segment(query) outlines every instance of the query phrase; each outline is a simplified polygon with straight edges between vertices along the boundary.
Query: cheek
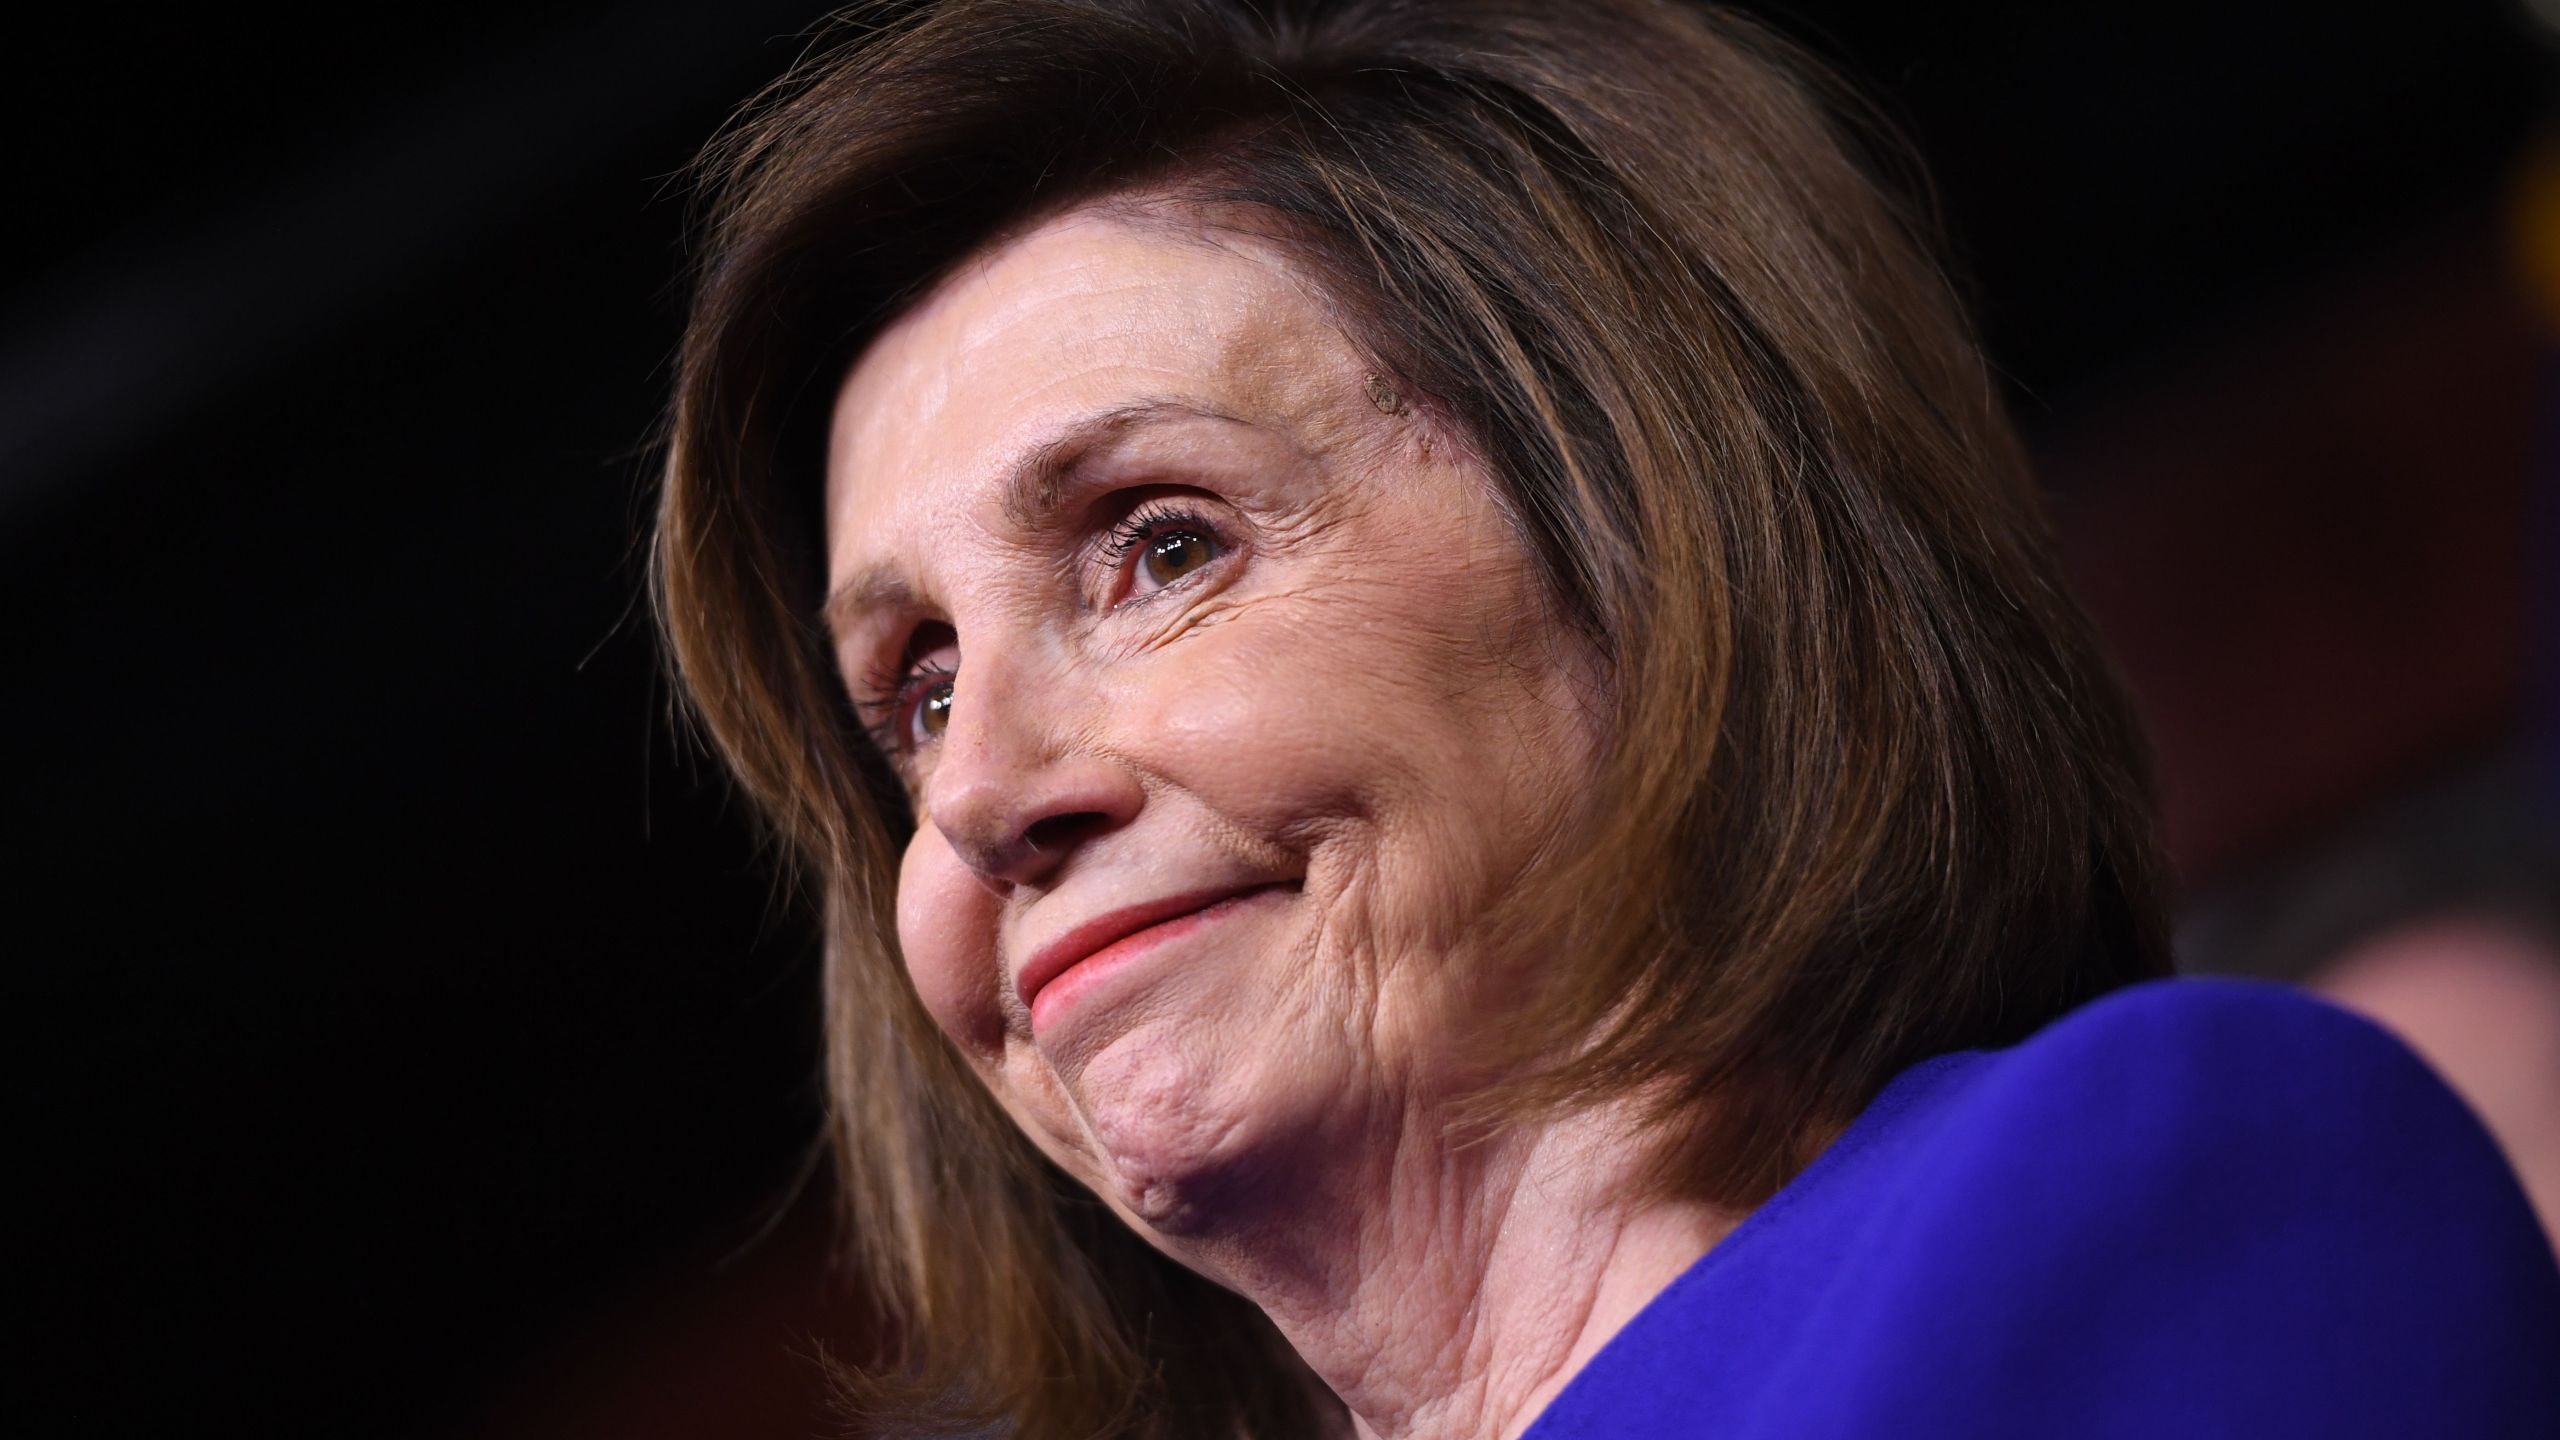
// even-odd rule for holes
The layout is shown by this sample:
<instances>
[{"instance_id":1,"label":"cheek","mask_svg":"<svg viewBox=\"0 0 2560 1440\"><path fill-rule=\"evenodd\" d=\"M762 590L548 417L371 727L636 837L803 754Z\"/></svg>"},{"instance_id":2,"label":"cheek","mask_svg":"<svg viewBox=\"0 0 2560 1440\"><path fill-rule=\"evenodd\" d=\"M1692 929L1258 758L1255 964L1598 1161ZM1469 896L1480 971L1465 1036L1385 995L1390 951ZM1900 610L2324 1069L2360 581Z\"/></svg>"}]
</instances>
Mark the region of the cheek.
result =
<instances>
[{"instance_id":1,"label":"cheek","mask_svg":"<svg viewBox=\"0 0 2560 1440\"><path fill-rule=\"evenodd\" d=\"M935 1023L972 1055L990 1060L1001 1051L1004 1022L996 991L999 966L996 956L997 900L965 867L935 828L921 825L903 857L898 885L896 911L899 946L910 980Z\"/></svg>"},{"instance_id":2,"label":"cheek","mask_svg":"<svg viewBox=\"0 0 2560 1440\"><path fill-rule=\"evenodd\" d=\"M1390 770L1402 771L1404 758L1365 737L1364 701L1325 660L1319 630L1279 616L1245 617L1200 652L1183 656L1120 713L1139 724L1150 761L1180 788L1203 798L1213 812L1257 838L1297 846L1317 837L1309 829L1366 812Z\"/></svg>"},{"instance_id":3,"label":"cheek","mask_svg":"<svg viewBox=\"0 0 2560 1440\"><path fill-rule=\"evenodd\" d=\"M1558 783L1588 766L1577 708L1552 684L1557 638L1520 620L1524 605L1507 567L1489 562L1470 567L1409 567L1395 586L1370 582L1371 567L1350 567L1257 601L1166 668L1119 712L1136 721L1169 777L1249 832L1301 847L1309 841L1348 840L1333 856L1370 881L1392 879L1408 925L1440 929L1451 905L1472 905L1555 820L1565 795Z\"/></svg>"}]
</instances>

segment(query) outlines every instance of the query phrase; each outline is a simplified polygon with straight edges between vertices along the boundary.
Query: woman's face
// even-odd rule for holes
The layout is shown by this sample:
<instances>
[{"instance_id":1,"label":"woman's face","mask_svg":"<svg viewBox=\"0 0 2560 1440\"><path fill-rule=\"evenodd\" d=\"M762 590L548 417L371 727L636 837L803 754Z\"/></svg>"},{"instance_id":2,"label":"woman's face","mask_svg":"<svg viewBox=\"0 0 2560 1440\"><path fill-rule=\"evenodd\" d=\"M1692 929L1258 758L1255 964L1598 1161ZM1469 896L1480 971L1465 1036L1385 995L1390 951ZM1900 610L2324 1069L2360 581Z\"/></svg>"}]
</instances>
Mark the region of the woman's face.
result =
<instances>
[{"instance_id":1,"label":"woman's face","mask_svg":"<svg viewBox=\"0 0 2560 1440\"><path fill-rule=\"evenodd\" d=\"M980 254L882 332L848 374L833 412L827 495L831 624L845 681L905 778L918 821L898 879L897 937L917 994L1028 1135L1123 1213L1168 1236L1364 1143L1462 1081L1469 1021L1517 992L1521 946L1484 932L1483 913L1568 826L1595 752L1584 655L1555 621L1488 475L1379 380L1270 243L1081 210Z\"/></svg>"}]
</instances>

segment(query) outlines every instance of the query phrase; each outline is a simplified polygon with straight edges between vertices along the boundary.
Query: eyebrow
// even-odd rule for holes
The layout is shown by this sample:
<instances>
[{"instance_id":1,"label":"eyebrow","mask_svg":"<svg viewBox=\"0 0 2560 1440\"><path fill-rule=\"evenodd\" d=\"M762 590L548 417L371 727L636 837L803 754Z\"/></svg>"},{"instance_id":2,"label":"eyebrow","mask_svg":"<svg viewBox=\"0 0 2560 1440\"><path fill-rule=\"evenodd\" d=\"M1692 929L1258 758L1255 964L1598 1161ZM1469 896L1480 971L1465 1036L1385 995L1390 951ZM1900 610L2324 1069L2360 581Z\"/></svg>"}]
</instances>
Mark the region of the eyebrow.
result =
<instances>
[{"instance_id":1,"label":"eyebrow","mask_svg":"<svg viewBox=\"0 0 2560 1440\"><path fill-rule=\"evenodd\" d=\"M1061 507L1070 480L1107 445L1156 425L1179 419L1233 420L1237 418L1181 399L1153 398L1119 405L1076 418L1045 439L1025 449L1007 470L998 501L1008 523L1023 530L1035 530L1050 522ZM863 611L881 607L913 607L918 597L894 561L883 558L863 567L831 590L820 609L819 619L832 634Z\"/></svg>"}]
</instances>

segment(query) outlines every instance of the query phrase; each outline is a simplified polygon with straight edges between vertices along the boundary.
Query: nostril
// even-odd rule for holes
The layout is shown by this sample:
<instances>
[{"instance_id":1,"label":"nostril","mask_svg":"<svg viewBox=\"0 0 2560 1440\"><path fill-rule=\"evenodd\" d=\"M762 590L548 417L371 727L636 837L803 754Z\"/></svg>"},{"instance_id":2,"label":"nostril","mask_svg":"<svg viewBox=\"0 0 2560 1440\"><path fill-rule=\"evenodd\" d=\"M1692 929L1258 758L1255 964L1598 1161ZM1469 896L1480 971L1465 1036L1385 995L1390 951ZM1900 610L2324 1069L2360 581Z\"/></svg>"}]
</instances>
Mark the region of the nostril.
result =
<instances>
[{"instance_id":1,"label":"nostril","mask_svg":"<svg viewBox=\"0 0 2560 1440\"><path fill-rule=\"evenodd\" d=\"M1024 843L1035 851L1046 852L1064 848L1104 825L1108 818L1098 812L1086 811L1044 817L1028 827L1023 836Z\"/></svg>"}]
</instances>

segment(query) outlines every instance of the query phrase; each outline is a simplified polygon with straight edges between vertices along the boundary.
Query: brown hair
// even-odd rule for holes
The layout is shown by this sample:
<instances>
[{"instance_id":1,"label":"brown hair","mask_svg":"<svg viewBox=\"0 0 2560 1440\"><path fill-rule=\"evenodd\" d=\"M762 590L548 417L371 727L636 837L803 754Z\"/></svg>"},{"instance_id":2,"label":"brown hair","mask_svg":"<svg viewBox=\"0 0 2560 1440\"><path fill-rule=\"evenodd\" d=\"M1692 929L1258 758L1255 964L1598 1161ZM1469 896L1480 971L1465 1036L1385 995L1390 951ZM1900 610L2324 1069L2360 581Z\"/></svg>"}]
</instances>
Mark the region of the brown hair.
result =
<instances>
[{"instance_id":1,"label":"brown hair","mask_svg":"<svg viewBox=\"0 0 2560 1440\"><path fill-rule=\"evenodd\" d=\"M895 955L891 886L910 820L903 794L852 718L819 626L822 441L832 383L883 321L989 238L1076 201L1170 194L1195 213L1259 215L1326 291L1380 370L1451 421L1486 462L1555 598L1605 656L1609 735L1589 837L1519 903L1566 928L1577 961L1517 1016L1494 1117L1640 1092L1659 1101L1663 1189L1743 1205L1767 1196L1901 1068L1934 1052L2009 1042L2097 993L2165 970L2160 881L2139 733L2057 571L2037 494L1959 309L1814 66L1751 22L1663 0L1251 3L1246 0L963 0L875 9L740 120L709 153L709 235L677 384L656 560L668 645L708 733L804 867L826 910L831 1082L858 1282L897 1339L848 1381L860 1409L1040 1436L1300 1435L1335 1425L1339 1412L1252 1307L1159 1257L1032 1151L926 1016Z\"/></svg>"}]
</instances>

